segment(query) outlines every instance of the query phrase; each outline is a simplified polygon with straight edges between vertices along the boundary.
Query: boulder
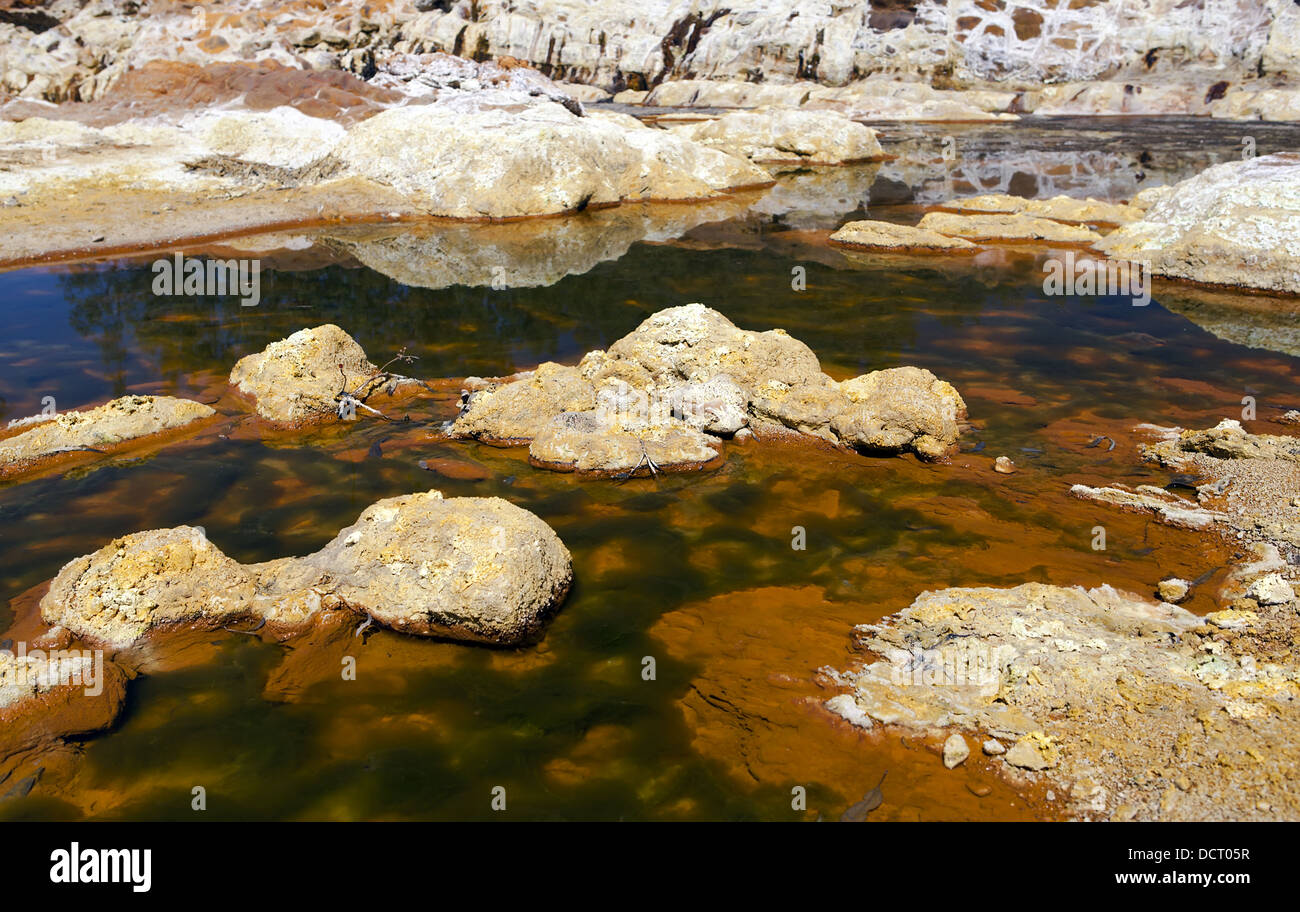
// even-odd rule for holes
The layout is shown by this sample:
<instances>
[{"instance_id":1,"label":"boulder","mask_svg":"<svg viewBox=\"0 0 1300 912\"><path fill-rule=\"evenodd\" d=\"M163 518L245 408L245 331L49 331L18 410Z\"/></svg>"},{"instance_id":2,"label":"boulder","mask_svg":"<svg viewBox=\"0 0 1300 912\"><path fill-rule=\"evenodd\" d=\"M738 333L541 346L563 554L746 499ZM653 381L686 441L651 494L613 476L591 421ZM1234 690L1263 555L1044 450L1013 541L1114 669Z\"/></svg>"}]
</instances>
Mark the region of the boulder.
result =
<instances>
[{"instance_id":1,"label":"boulder","mask_svg":"<svg viewBox=\"0 0 1300 912\"><path fill-rule=\"evenodd\" d=\"M841 440L857 448L874 451L894 451L909 449L926 458L939 458L959 437L958 423L966 411L965 403L952 385L939 379L930 371L914 367L900 367L867 374L841 384L840 388L847 397L849 405L832 419L832 428Z\"/></svg>"},{"instance_id":2,"label":"boulder","mask_svg":"<svg viewBox=\"0 0 1300 912\"><path fill-rule=\"evenodd\" d=\"M613 113L579 117L562 105L546 101L522 107L453 102L392 108L353 127L334 152L349 173L389 186L433 215L458 218L494 218L547 215L641 199L703 199L718 196L726 189L769 183L772 176L750 162Z\"/></svg>"},{"instance_id":3,"label":"boulder","mask_svg":"<svg viewBox=\"0 0 1300 912\"><path fill-rule=\"evenodd\" d=\"M239 393L252 399L256 412L265 419L282 424L297 425L326 419L338 413L340 392L355 390L380 372L369 360L360 345L338 326L327 324L296 332L284 339L270 344L263 351L241 358L231 371L229 382Z\"/></svg>"},{"instance_id":4,"label":"boulder","mask_svg":"<svg viewBox=\"0 0 1300 912\"><path fill-rule=\"evenodd\" d=\"M153 631L179 626L209 629L254 619L277 631L301 628L322 612L343 611L368 615L378 623L404 633L513 646L536 637L568 592L572 577L570 554L550 527L534 515L497 498L444 498L437 490L382 500L371 506L321 550L303 557L244 566L225 555L196 528L186 526L130 534L64 566L39 604L43 620L113 649L128 648Z\"/></svg>"},{"instance_id":5,"label":"boulder","mask_svg":"<svg viewBox=\"0 0 1300 912\"><path fill-rule=\"evenodd\" d=\"M313 579L332 581L332 595L353 611L364 611L381 624L399 632L500 645L514 645L534 640L568 593L572 580L571 555L554 531L537 516L500 498L444 498L436 490L380 500L365 510L354 524L345 528L320 551L292 562L284 578L298 582L308 568Z\"/></svg>"}]
</instances>

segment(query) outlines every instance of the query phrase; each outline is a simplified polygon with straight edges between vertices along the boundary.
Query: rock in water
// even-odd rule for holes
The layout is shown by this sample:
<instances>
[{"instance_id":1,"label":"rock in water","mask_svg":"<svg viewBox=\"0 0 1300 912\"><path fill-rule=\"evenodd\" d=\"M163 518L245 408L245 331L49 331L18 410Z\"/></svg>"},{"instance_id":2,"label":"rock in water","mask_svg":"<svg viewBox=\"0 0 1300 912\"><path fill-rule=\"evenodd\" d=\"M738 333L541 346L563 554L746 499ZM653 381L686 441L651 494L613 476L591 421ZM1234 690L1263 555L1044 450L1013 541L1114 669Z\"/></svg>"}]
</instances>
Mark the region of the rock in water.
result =
<instances>
[{"instance_id":1,"label":"rock in water","mask_svg":"<svg viewBox=\"0 0 1300 912\"><path fill-rule=\"evenodd\" d=\"M517 644L533 640L568 592L572 577L570 554L553 530L533 514L499 498L443 498L437 491L385 499L368 508L319 552L299 560L293 575L310 566L320 579L335 578L335 594L350 607L365 611L380 623L401 632L497 644Z\"/></svg>"},{"instance_id":2,"label":"rock in water","mask_svg":"<svg viewBox=\"0 0 1300 912\"><path fill-rule=\"evenodd\" d=\"M959 734L954 733L947 738L943 746L943 764L948 769L952 769L964 762L969 756L969 748L963 737Z\"/></svg>"},{"instance_id":3,"label":"rock in water","mask_svg":"<svg viewBox=\"0 0 1300 912\"><path fill-rule=\"evenodd\" d=\"M831 243L846 247L874 248L906 252L932 252L941 253L964 252L976 253L979 247L969 241L945 235L935 231L886 222L870 220L849 221L830 236Z\"/></svg>"},{"instance_id":4,"label":"rock in water","mask_svg":"<svg viewBox=\"0 0 1300 912\"><path fill-rule=\"evenodd\" d=\"M1000 474L1013 474L1016 470L1014 463L1009 457L1004 456L1000 456L996 458L994 465L994 471Z\"/></svg>"},{"instance_id":5,"label":"rock in water","mask_svg":"<svg viewBox=\"0 0 1300 912\"><path fill-rule=\"evenodd\" d=\"M450 436L530 444L531 461L544 467L596 472L627 472L651 460L660 467L704 466L717 458L718 438L748 430L771 436L800 434L869 452L895 453L908 450L930 459L942 457L958 436L966 405L953 386L914 366L881 370L839 383L825 375L811 349L781 330L742 331L716 311L696 303L657 312L606 351L589 352L575 368L549 363L473 394L448 430Z\"/></svg>"},{"instance_id":6,"label":"rock in water","mask_svg":"<svg viewBox=\"0 0 1300 912\"><path fill-rule=\"evenodd\" d=\"M1141 219L1118 230L1097 244L1098 249L1112 257L1149 262L1153 273L1213 284L1245 287L1300 294L1300 153L1287 152L1219 164L1177 184L1149 208Z\"/></svg>"},{"instance_id":7,"label":"rock in water","mask_svg":"<svg viewBox=\"0 0 1300 912\"><path fill-rule=\"evenodd\" d=\"M728 113L714 119L672 128L674 132L691 140L756 162L775 163L839 164L858 161L879 160L884 156L875 131L835 111L776 108L757 111Z\"/></svg>"},{"instance_id":8,"label":"rock in water","mask_svg":"<svg viewBox=\"0 0 1300 912\"><path fill-rule=\"evenodd\" d=\"M862 822L866 820L870 812L879 807L883 802L882 786L888 771L887 769L882 775L881 779L877 786L864 795L863 799L848 808L840 817L840 822Z\"/></svg>"},{"instance_id":9,"label":"rock in water","mask_svg":"<svg viewBox=\"0 0 1300 912\"><path fill-rule=\"evenodd\" d=\"M434 215L459 218L515 217L552 214L639 199L703 199L720 195L725 189L769 183L772 175L747 160L646 125L627 115L603 113L579 117L558 103L542 102L512 111L493 104L452 103L395 107L355 126L334 152L350 172L393 188Z\"/></svg>"},{"instance_id":10,"label":"rock in water","mask_svg":"<svg viewBox=\"0 0 1300 912\"><path fill-rule=\"evenodd\" d=\"M336 396L344 389L353 390L377 373L377 367L369 361L360 345L338 326L327 324L299 331L282 340L272 343L263 351L240 359L230 373L230 383L239 392L251 398L259 415L277 423L300 424L323 420L336 414L338 407Z\"/></svg>"},{"instance_id":11,"label":"rock in water","mask_svg":"<svg viewBox=\"0 0 1300 912\"><path fill-rule=\"evenodd\" d=\"M9 477L40 466L63 454L88 450L107 450L124 443L174 430L216 414L209 406L189 400L165 396L132 395L113 400L97 408L58 414L17 435L0 440L0 478Z\"/></svg>"},{"instance_id":12,"label":"rock in water","mask_svg":"<svg viewBox=\"0 0 1300 912\"><path fill-rule=\"evenodd\" d=\"M567 594L572 579L571 556L552 529L534 515L499 498L444 498L436 491L379 500L318 553L245 566L224 555L197 528L187 527L134 533L67 564L39 603L44 621L114 648L126 648L151 631L181 624L211 629L242 619L261 619L272 628L291 629L307 623L320 611L359 611L401 632L469 641L513 645L533 640Z\"/></svg>"},{"instance_id":13,"label":"rock in water","mask_svg":"<svg viewBox=\"0 0 1300 912\"><path fill-rule=\"evenodd\" d=\"M1188 581L1178 578L1168 578L1158 583L1157 593L1162 600L1171 604L1179 604L1187 599L1190 593L1191 585Z\"/></svg>"}]
</instances>

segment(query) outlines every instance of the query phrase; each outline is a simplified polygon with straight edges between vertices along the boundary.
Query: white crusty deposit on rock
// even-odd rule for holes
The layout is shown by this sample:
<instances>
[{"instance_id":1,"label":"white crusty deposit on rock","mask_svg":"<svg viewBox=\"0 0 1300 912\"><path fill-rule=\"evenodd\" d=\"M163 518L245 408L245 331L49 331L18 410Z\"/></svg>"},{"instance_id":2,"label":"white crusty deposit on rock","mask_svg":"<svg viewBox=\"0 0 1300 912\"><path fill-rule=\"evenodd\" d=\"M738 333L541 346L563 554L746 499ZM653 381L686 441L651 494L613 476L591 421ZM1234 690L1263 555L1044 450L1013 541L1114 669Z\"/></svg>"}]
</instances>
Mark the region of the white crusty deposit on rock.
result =
<instances>
[{"instance_id":1,"label":"white crusty deposit on rock","mask_svg":"<svg viewBox=\"0 0 1300 912\"><path fill-rule=\"evenodd\" d=\"M1218 285L1238 286L1300 294L1300 153L1281 153L1217 165L1174 186L1147 210L1143 218L1112 233L1096 246L1113 257L1148 261L1154 273Z\"/></svg>"},{"instance_id":2,"label":"white crusty deposit on rock","mask_svg":"<svg viewBox=\"0 0 1300 912\"><path fill-rule=\"evenodd\" d=\"M570 555L553 530L535 515L497 498L443 498L438 490L384 499L372 505L318 553L245 566L224 555L199 529L188 526L134 533L113 541L95 553L74 559L62 569L39 604L44 621L114 648L129 647L150 631L185 625L208 629L243 620L261 620L275 629L299 628L323 611L345 611L368 615L380 624L404 632L484 643L519 644L535 637L568 592L572 577Z\"/></svg>"},{"instance_id":3,"label":"white crusty deposit on rock","mask_svg":"<svg viewBox=\"0 0 1300 912\"><path fill-rule=\"evenodd\" d=\"M348 171L394 188L431 214L461 218L501 217L551 214L639 199L704 199L730 188L768 183L772 176L747 161L645 125L626 115L606 114L579 117L562 105L543 101L520 110L452 103L397 108L380 114L354 127L335 152Z\"/></svg>"},{"instance_id":4,"label":"white crusty deposit on rock","mask_svg":"<svg viewBox=\"0 0 1300 912\"><path fill-rule=\"evenodd\" d=\"M718 312L698 303L659 311L607 350L588 353L576 367L550 363L474 392L447 431L453 436L530 444L530 456L537 465L586 471L625 472L640 467L685 467L713 462L718 439L748 427L761 435L796 433L870 452L913 451L926 458L940 458L957 439L966 406L954 388L925 370L907 367L878 371L839 384L823 373L813 351L780 329L760 332L739 329Z\"/></svg>"}]
</instances>

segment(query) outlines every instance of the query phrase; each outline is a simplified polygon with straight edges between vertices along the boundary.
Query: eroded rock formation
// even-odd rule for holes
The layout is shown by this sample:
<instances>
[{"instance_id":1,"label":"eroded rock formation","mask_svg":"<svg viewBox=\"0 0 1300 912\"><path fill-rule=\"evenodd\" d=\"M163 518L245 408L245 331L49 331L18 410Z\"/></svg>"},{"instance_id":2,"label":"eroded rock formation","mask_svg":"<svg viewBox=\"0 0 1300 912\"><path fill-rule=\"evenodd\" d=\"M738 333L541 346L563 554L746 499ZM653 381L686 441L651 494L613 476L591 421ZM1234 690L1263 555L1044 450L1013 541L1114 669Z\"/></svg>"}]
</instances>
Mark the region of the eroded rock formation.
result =
<instances>
[{"instance_id":1,"label":"eroded rock formation","mask_svg":"<svg viewBox=\"0 0 1300 912\"><path fill-rule=\"evenodd\" d=\"M372 505L322 549L308 556L245 566L226 556L197 528L187 526L129 534L65 565L39 604L43 620L113 649L127 649L149 633L181 625L209 629L237 622L255 621L276 632L301 628L323 612L352 612L400 632L509 646L534 639L567 595L572 577L570 554L551 528L533 514L497 498L444 498L438 490L384 499Z\"/></svg>"},{"instance_id":2,"label":"eroded rock formation","mask_svg":"<svg viewBox=\"0 0 1300 912\"><path fill-rule=\"evenodd\" d=\"M1148 261L1156 274L1218 285L1238 286L1295 294L1300 293L1300 153L1281 153L1213 166L1163 193L1138 221L1132 222L1107 236L1097 247L1113 257Z\"/></svg>"},{"instance_id":3,"label":"eroded rock formation","mask_svg":"<svg viewBox=\"0 0 1300 912\"><path fill-rule=\"evenodd\" d=\"M746 429L759 435L798 434L869 452L894 453L909 450L929 459L940 458L957 439L966 406L954 388L924 369L905 367L879 371L839 383L824 374L813 351L781 330L756 332L738 329L720 313L698 303L660 311L605 351L589 352L576 367L551 363L470 393L459 416L448 426L449 435L509 443L530 443L530 459L545 467L612 473L698 466L715 461L720 440Z\"/></svg>"}]
</instances>

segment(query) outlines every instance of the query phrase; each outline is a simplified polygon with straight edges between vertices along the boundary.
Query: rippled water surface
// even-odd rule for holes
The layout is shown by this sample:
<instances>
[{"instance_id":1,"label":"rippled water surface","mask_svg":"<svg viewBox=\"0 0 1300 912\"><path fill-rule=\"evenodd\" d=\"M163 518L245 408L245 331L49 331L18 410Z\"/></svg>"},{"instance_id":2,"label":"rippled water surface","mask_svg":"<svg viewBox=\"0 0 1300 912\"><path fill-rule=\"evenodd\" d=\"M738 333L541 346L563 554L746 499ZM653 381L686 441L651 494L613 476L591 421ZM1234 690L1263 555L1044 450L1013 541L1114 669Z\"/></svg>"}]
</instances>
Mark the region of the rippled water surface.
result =
<instances>
[{"instance_id":1,"label":"rippled water surface","mask_svg":"<svg viewBox=\"0 0 1300 912\"><path fill-rule=\"evenodd\" d=\"M286 648L237 634L214 636L130 682L127 708L113 731L85 740L76 775L0 806L6 817L190 818L190 788L207 788L209 818L833 818L890 770L878 819L1026 818L1054 813L1044 795L1015 795L975 759L949 773L925 739L855 732L818 708L829 694L816 669L855 663L851 628L905 607L922 590L952 585L1111 584L1145 592L1167 573L1196 575L1226 558L1197 537L1070 499L1073 481L1168 481L1135 457L1135 423L1202 424L1240 415L1242 396L1256 397L1262 419L1300 405L1300 358L1222 339L1182 315L1246 299L1159 285L1150 307L1122 298L1045 298L1040 254L1024 251L957 261L841 253L825 244L827 230L862 214L913 222L924 205L981 191L1122 197L1240 154L1241 125L1127 122L1043 128L896 126L889 135L896 163L785 176L775 189L724 204L627 208L517 226L390 226L259 242L205 252L263 257L262 303L152 296L150 258L20 270L1 275L0 419L38 413L45 395L67 410L135 391L190 396L218 405L226 419L168 446L0 488L0 618L6 626L65 562L129 531L195 523L232 558L253 562L317 549L375 499L436 486L449 496L502 496L549 521L574 554L576 587L538 647L491 650L378 633L364 642ZM411 423L366 421L268 437L226 396L225 377L236 360L302 327L338 322L380 363L404 347L420 357L412 372L428 378L500 375L605 347L659 308L704 301L747 329L782 327L809 345L836 379L909 363L932 369L964 393L973 426L950 465L861 457L798 445L732 444L717 471L612 483L533 470L524 452L434 439L430 432L454 411L455 385L410 407ZM1296 145L1294 131L1251 124L1261 153ZM1251 299L1251 306L1293 321L1293 304ZM340 655L357 655L358 681L340 680ZM1091 527L1105 522L1111 546L1093 552ZM991 473L996 455L1013 457L1017 475ZM507 811L489 810L493 787L507 788ZM808 789L807 811L791 809L793 787ZM807 530L807 551L791 550L793 527ZM794 267L806 269L807 290L792 290ZM1114 450L1087 445L1103 433L1118 441ZM646 657L655 659L655 681L642 679Z\"/></svg>"}]
</instances>

